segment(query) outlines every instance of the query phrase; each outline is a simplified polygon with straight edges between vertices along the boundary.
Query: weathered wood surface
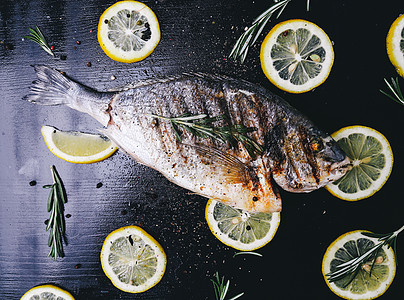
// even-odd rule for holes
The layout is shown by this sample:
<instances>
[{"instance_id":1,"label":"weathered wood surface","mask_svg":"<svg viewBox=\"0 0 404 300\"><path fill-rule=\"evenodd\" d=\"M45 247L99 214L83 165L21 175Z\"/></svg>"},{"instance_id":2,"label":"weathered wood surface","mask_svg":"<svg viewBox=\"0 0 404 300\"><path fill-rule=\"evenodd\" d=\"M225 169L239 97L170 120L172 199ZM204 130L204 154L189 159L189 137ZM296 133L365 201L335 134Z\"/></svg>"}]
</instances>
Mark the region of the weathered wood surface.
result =
<instances>
[{"instance_id":1,"label":"weathered wood surface","mask_svg":"<svg viewBox=\"0 0 404 300\"><path fill-rule=\"evenodd\" d=\"M54 283L68 290L78 299L214 299L211 280L216 271L231 281L229 296L245 291L244 299L257 299L264 294L273 299L336 299L327 287L321 274L321 259L328 245L340 234L353 229L367 229L379 232L390 232L403 224L402 188L404 108L379 93L379 88L386 89L382 77L397 76L385 53L385 38L390 24L403 10L399 0L381 7L380 3L364 1L311 1L311 12L305 12L306 1L293 0L279 19L302 18L315 22L325 30L335 44L336 60L330 76L325 83L314 91L303 95L286 94L273 87L262 73L259 62L259 47L263 35L252 49L244 66L226 58L232 46L245 27L269 5L272 1L160 0L146 2L155 12L160 22L162 34L161 42L150 57L139 63L125 64L112 61L101 51L96 38L98 18L113 1L103 0L73 1L55 0L1 0L0 5L0 167L0 299L18 299L26 291L37 284ZM232 256L236 251L223 245L210 233L204 218L205 200L170 183L158 173L136 163L120 152L105 161L89 165L75 165L58 159L47 150L40 133L41 124L52 125L64 130L96 131L99 125L88 116L63 107L40 107L22 100L35 76L30 64L46 64L64 71L75 80L99 90L103 90L146 78L190 71L200 71L226 74L258 83L279 94L329 132L348 125L360 124L370 126L384 133L391 143L395 156L395 164L391 177L383 189L370 199L355 203L349 203L336 199L324 190L299 195L282 192L284 206L280 228L273 241L258 251L264 256ZM167 254L168 262L166 274L158 285L144 294L132 295L117 290L103 273L99 260L99 254L104 238L113 230L128 224L140 225L161 243ZM50 164L56 166L65 183L68 195L66 214L68 244L65 248L66 257L54 262L49 256L44 222L48 217L46 202L48 191L41 186L51 183ZM51 58L35 44L22 38L35 24L41 28L58 56L65 55L65 60ZM403 266L399 265L395 280L383 299L399 299L403 293ZM398 260L404 261L404 238L398 241ZM111 74L118 78L112 82Z\"/></svg>"}]
</instances>

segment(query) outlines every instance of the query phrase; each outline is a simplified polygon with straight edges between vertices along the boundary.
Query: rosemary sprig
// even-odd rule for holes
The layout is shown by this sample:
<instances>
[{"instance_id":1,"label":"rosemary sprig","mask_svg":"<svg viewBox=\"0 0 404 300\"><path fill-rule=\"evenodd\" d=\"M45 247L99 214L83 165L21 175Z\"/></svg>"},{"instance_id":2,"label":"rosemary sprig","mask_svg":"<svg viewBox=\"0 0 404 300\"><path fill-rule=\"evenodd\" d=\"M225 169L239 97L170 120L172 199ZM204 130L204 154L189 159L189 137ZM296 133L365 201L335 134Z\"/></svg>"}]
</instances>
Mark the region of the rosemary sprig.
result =
<instances>
[{"instance_id":1,"label":"rosemary sprig","mask_svg":"<svg viewBox=\"0 0 404 300\"><path fill-rule=\"evenodd\" d=\"M382 90L378 90L383 94L387 96L387 97L400 104L404 105L404 97L399 85L398 81L398 77L394 78L391 78L391 83L389 83L387 79L384 78L384 80L389 89L392 93L394 95L389 94L386 92Z\"/></svg>"},{"instance_id":2,"label":"rosemary sprig","mask_svg":"<svg viewBox=\"0 0 404 300\"><path fill-rule=\"evenodd\" d=\"M39 26L35 26L35 30L29 27L30 35L24 36L24 38L28 39L38 44L39 44L40 47L49 54L53 56L54 56L54 54L48 44L44 36L38 27Z\"/></svg>"},{"instance_id":3,"label":"rosemary sprig","mask_svg":"<svg viewBox=\"0 0 404 300\"><path fill-rule=\"evenodd\" d=\"M48 198L47 207L47 211L50 212L50 216L47 222L46 231L50 230L50 233L48 241L48 245L50 249L48 256L52 256L56 260L58 256L63 257L65 256L63 248L63 239L66 244L65 230L64 205L67 201L66 192L62 181L57 171L56 170L55 166L51 166L51 169L53 181L53 185L46 185L42 188L50 188L50 192Z\"/></svg>"},{"instance_id":4,"label":"rosemary sprig","mask_svg":"<svg viewBox=\"0 0 404 300\"><path fill-rule=\"evenodd\" d=\"M209 117L205 114L193 115L189 114L185 114L178 117L171 118L154 115L150 115L150 116L170 121L173 127L177 140L181 143L181 137L177 127L182 127L197 137L218 139L223 142L229 142L232 147L237 148L239 141L244 146L251 157L255 159L256 155L260 155L263 151L263 147L245 134L258 130L254 127L247 127L241 124L227 126L215 127L212 123L225 119L225 115L221 115L214 117Z\"/></svg>"},{"instance_id":5,"label":"rosemary sprig","mask_svg":"<svg viewBox=\"0 0 404 300\"><path fill-rule=\"evenodd\" d=\"M366 252L359 256L337 266L335 271L326 274L327 278L329 282L334 282L342 279L346 277L351 276L349 281L344 286L348 286L352 281L361 268L369 261L373 261L369 271L369 276L370 276L377 259L379 253L382 247L386 245L393 248L396 257L396 241L398 234L404 230L404 226L399 229L391 233L385 234L379 234L366 232L362 232L363 235L374 238L378 239L379 243L376 244ZM397 263L397 256L396 261Z\"/></svg>"},{"instance_id":6,"label":"rosemary sprig","mask_svg":"<svg viewBox=\"0 0 404 300\"><path fill-rule=\"evenodd\" d=\"M228 279L225 285L224 280L224 276L220 279L218 272L216 272L215 275L215 280L211 279L212 283L213 283L216 300L224 300L227 294L229 288L230 282ZM234 300L244 295L244 293L241 293L229 299L230 300Z\"/></svg>"},{"instance_id":7,"label":"rosemary sprig","mask_svg":"<svg viewBox=\"0 0 404 300\"><path fill-rule=\"evenodd\" d=\"M229 56L235 60L239 58L241 63L243 63L247 55L249 48L254 44L264 28L274 13L278 11L276 18L280 16L288 4L292 0L274 0L275 3L271 6L254 20L251 26L246 29L246 30L239 38L236 42ZM307 0L306 10L309 11L310 4L310 0Z\"/></svg>"}]
</instances>

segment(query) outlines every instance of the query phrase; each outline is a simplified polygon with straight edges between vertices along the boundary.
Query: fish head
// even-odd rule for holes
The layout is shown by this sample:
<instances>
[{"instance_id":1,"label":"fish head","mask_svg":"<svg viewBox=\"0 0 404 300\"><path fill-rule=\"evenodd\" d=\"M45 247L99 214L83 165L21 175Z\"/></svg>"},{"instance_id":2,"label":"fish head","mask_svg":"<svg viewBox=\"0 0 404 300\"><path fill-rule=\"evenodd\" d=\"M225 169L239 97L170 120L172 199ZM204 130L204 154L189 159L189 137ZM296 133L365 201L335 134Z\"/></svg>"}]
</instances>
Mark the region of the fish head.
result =
<instances>
[{"instance_id":1,"label":"fish head","mask_svg":"<svg viewBox=\"0 0 404 300\"><path fill-rule=\"evenodd\" d=\"M278 155L278 159L272 161L271 165L272 175L277 184L285 190L293 192L308 192L322 187L329 183L341 178L349 170L349 159L333 138L327 134L313 126L306 126L301 124L286 132L285 136L279 144Z\"/></svg>"},{"instance_id":2,"label":"fish head","mask_svg":"<svg viewBox=\"0 0 404 300\"><path fill-rule=\"evenodd\" d=\"M307 155L312 155L315 160L318 169L320 174L319 181L322 186L330 182L337 180L343 176L349 170L350 166L350 161L346 154L340 147L336 141L330 136L318 130L312 130L311 135L307 138L309 138L308 149L309 147L309 154Z\"/></svg>"}]
</instances>

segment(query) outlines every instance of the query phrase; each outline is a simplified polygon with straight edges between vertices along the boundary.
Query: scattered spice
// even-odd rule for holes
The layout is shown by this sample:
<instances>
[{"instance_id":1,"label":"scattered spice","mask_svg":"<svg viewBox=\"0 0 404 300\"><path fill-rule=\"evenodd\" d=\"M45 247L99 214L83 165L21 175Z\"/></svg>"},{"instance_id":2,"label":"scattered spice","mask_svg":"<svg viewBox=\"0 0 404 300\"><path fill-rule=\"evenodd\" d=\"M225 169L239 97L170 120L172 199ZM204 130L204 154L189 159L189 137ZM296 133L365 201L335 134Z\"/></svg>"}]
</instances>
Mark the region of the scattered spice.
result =
<instances>
[{"instance_id":1,"label":"scattered spice","mask_svg":"<svg viewBox=\"0 0 404 300\"><path fill-rule=\"evenodd\" d=\"M100 181L98 184L97 182L96 188L101 188L103 185L102 181L101 183Z\"/></svg>"},{"instance_id":2,"label":"scattered spice","mask_svg":"<svg viewBox=\"0 0 404 300\"><path fill-rule=\"evenodd\" d=\"M4 45L6 51L7 50L13 50L14 48L14 47L11 43L7 43Z\"/></svg>"},{"instance_id":3,"label":"scattered spice","mask_svg":"<svg viewBox=\"0 0 404 300\"><path fill-rule=\"evenodd\" d=\"M82 266L83 265L79 263L75 265L74 268L77 269L81 268Z\"/></svg>"},{"instance_id":4,"label":"scattered spice","mask_svg":"<svg viewBox=\"0 0 404 300\"><path fill-rule=\"evenodd\" d=\"M116 78L116 76L112 75L111 75L110 79L113 80L117 79Z\"/></svg>"},{"instance_id":5,"label":"scattered spice","mask_svg":"<svg viewBox=\"0 0 404 300\"><path fill-rule=\"evenodd\" d=\"M50 48L53 52L54 49L54 46L52 46L54 45L50 46Z\"/></svg>"},{"instance_id":6,"label":"scattered spice","mask_svg":"<svg viewBox=\"0 0 404 300\"><path fill-rule=\"evenodd\" d=\"M66 214L65 217L67 218L69 218L73 215L69 214Z\"/></svg>"},{"instance_id":7,"label":"scattered spice","mask_svg":"<svg viewBox=\"0 0 404 300\"><path fill-rule=\"evenodd\" d=\"M78 45L82 44L81 43L81 41L77 40L76 43Z\"/></svg>"},{"instance_id":8,"label":"scattered spice","mask_svg":"<svg viewBox=\"0 0 404 300\"><path fill-rule=\"evenodd\" d=\"M38 183L34 180L33 180L29 182L30 187L31 186L34 186Z\"/></svg>"},{"instance_id":9,"label":"scattered spice","mask_svg":"<svg viewBox=\"0 0 404 300\"><path fill-rule=\"evenodd\" d=\"M87 62L86 65L87 67L91 67L92 66L91 62Z\"/></svg>"}]
</instances>

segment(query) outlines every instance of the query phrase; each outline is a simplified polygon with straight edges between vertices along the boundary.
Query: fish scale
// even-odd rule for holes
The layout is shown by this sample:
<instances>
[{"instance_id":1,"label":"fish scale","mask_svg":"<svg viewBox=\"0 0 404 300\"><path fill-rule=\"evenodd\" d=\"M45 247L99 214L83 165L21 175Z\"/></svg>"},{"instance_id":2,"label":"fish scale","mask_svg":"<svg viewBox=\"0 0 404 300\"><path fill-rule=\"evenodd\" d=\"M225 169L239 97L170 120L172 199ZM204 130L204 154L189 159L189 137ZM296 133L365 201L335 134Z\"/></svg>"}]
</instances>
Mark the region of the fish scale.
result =
<instances>
[{"instance_id":1,"label":"fish scale","mask_svg":"<svg viewBox=\"0 0 404 300\"><path fill-rule=\"evenodd\" d=\"M224 76L197 73L174 76L164 79L147 80L108 92L97 92L70 80L57 71L45 66L34 66L39 79L32 84L30 93L24 98L28 101L44 105L65 105L94 117L104 126L102 132L117 144L120 148L137 161L158 171L171 181L202 196L214 199L229 205L249 211L272 212L280 211L282 206L278 186L290 192L310 192L338 179L346 173L349 160L333 139L318 128L308 119L282 99L263 88L243 80L234 79ZM196 115L205 114L209 117L225 116L226 118L213 122L213 126L218 127L240 125L257 130L242 134L263 147L253 158L240 141L236 147L227 141L223 142L217 139L200 137L178 126L175 130L170 121L162 118L176 118L186 113ZM176 131L180 134L182 140L176 139Z\"/></svg>"}]
</instances>

